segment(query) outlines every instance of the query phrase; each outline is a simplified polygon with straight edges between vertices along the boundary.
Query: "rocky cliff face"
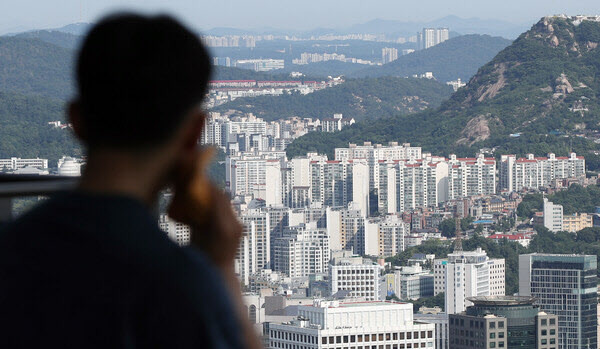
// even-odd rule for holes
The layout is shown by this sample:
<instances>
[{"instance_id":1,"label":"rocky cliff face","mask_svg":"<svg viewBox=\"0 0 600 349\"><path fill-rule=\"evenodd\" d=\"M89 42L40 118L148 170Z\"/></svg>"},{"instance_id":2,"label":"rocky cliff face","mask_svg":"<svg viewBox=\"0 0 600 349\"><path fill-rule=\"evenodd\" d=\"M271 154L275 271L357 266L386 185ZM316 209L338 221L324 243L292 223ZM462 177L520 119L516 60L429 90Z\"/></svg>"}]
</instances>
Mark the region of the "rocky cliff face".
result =
<instances>
[{"instance_id":1,"label":"rocky cliff face","mask_svg":"<svg viewBox=\"0 0 600 349\"><path fill-rule=\"evenodd\" d=\"M490 62L482 67L466 86L454 95L439 111L446 117L442 122L460 124L462 129L454 143L472 145L496 137L518 132L549 132L555 130L567 134L584 129L600 129L600 103L598 98L600 91L600 20L596 17L576 17L554 16L543 18L527 32L521 35L513 44L502 51Z\"/></svg>"}]
</instances>

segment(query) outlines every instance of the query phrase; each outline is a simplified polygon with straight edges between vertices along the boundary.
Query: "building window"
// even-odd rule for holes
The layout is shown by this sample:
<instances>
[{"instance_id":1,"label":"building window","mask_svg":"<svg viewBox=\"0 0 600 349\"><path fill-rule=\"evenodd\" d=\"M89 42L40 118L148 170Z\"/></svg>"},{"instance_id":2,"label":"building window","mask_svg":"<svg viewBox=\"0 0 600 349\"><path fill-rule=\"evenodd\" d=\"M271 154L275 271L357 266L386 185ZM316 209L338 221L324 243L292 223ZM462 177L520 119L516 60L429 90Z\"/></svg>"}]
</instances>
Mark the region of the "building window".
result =
<instances>
[{"instance_id":1,"label":"building window","mask_svg":"<svg viewBox=\"0 0 600 349\"><path fill-rule=\"evenodd\" d=\"M491 329L495 329L496 327L496 323L494 322L490 322L489 324L489 328Z\"/></svg>"},{"instance_id":2,"label":"building window","mask_svg":"<svg viewBox=\"0 0 600 349\"><path fill-rule=\"evenodd\" d=\"M495 339L496 335L496 334L492 332L491 334L490 332L489 338L491 339Z\"/></svg>"}]
</instances>

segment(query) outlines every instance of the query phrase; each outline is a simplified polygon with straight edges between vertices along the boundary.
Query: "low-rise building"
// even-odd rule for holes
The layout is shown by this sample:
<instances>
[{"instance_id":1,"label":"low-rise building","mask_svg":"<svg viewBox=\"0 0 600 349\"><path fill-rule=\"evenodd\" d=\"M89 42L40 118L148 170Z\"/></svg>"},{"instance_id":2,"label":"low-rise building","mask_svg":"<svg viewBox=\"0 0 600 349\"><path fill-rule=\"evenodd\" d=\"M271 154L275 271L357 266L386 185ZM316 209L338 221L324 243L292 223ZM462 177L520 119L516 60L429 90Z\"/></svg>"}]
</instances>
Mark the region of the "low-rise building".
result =
<instances>
[{"instance_id":1,"label":"low-rise building","mask_svg":"<svg viewBox=\"0 0 600 349\"><path fill-rule=\"evenodd\" d=\"M312 306L299 306L297 319L286 323L265 323L263 329L268 348L361 348L435 348L435 324L414 321L413 315L412 304L387 302L369 302L341 303L334 301L326 301L316 300Z\"/></svg>"}]
</instances>

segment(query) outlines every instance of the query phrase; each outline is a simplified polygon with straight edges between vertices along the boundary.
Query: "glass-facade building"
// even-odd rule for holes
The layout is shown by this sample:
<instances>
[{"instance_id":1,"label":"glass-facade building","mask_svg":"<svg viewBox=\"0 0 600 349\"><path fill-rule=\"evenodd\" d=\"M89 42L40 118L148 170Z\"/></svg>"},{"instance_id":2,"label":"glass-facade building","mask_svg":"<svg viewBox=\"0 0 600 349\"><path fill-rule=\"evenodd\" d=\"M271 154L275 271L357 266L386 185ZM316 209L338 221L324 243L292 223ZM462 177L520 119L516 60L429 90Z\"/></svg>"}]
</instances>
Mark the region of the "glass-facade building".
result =
<instances>
[{"instance_id":1,"label":"glass-facade building","mask_svg":"<svg viewBox=\"0 0 600 349\"><path fill-rule=\"evenodd\" d=\"M588 255L529 254L519 256L519 295L524 296L531 296L536 298L541 310L558 316L559 324L559 349L598 348L597 327L597 257Z\"/></svg>"},{"instance_id":2,"label":"glass-facade building","mask_svg":"<svg viewBox=\"0 0 600 349\"><path fill-rule=\"evenodd\" d=\"M530 349L557 349L558 339L558 323L556 315L549 314L540 311L539 307L534 304L534 297L498 296L484 296L468 298L474 304L466 308L466 311L459 314L450 314L449 319L449 330L450 348L461 349L481 348Z\"/></svg>"}]
</instances>

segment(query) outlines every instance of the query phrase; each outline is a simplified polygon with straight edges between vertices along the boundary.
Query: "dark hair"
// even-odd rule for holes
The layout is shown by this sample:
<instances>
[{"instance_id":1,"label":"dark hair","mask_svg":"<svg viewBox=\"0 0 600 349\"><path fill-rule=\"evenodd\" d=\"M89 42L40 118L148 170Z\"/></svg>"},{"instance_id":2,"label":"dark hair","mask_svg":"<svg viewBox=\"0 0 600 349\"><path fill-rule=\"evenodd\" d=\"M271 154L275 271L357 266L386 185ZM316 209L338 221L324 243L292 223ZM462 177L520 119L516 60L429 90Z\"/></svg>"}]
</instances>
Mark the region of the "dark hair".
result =
<instances>
[{"instance_id":1,"label":"dark hair","mask_svg":"<svg viewBox=\"0 0 600 349\"><path fill-rule=\"evenodd\" d=\"M107 17L92 28L82 45L77 64L78 97L81 108L84 141L90 146L103 146L141 148L165 142L181 124L188 111L201 102L206 92L211 70L210 59L198 36L187 29L173 18L163 15L150 17L133 14L120 14Z\"/></svg>"}]
</instances>

